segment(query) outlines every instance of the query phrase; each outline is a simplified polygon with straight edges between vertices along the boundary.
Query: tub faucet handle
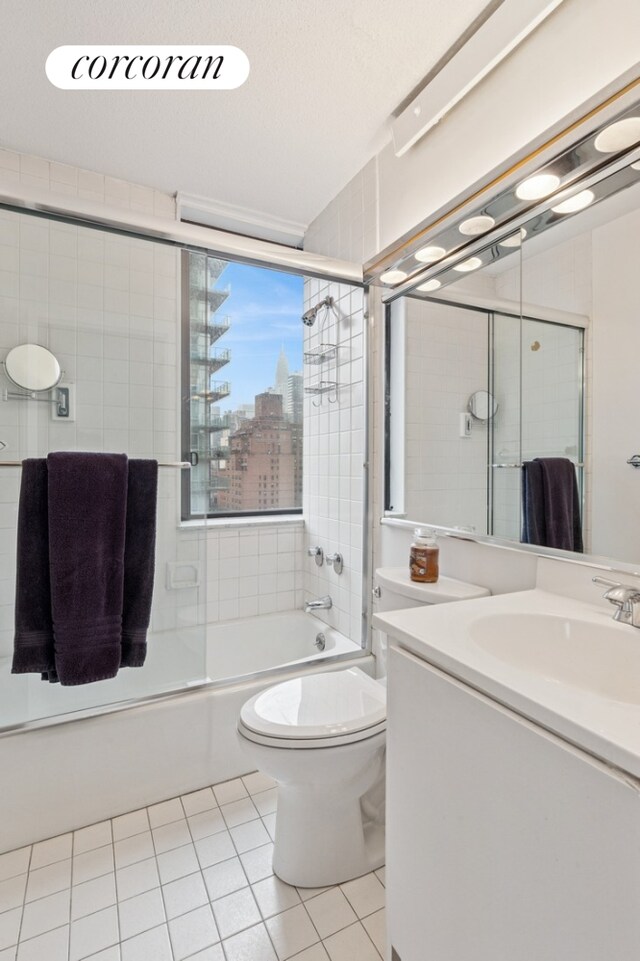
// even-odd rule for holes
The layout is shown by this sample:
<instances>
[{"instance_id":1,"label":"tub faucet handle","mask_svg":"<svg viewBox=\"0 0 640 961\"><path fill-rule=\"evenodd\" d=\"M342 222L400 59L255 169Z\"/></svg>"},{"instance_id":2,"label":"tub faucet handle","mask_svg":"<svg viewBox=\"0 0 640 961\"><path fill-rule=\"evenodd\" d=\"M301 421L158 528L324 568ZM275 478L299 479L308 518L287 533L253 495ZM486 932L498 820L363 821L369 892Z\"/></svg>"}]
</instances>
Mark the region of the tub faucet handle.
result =
<instances>
[{"instance_id":1,"label":"tub faucet handle","mask_svg":"<svg viewBox=\"0 0 640 961\"><path fill-rule=\"evenodd\" d=\"M334 572L338 575L342 573L344 564L343 563L343 556L338 552L331 554L327 554L325 557L326 563L333 566Z\"/></svg>"},{"instance_id":2,"label":"tub faucet handle","mask_svg":"<svg viewBox=\"0 0 640 961\"><path fill-rule=\"evenodd\" d=\"M323 548L319 546L312 546L307 549L308 556L315 558L315 562L318 567L322 566L324 559L324 555Z\"/></svg>"}]
</instances>

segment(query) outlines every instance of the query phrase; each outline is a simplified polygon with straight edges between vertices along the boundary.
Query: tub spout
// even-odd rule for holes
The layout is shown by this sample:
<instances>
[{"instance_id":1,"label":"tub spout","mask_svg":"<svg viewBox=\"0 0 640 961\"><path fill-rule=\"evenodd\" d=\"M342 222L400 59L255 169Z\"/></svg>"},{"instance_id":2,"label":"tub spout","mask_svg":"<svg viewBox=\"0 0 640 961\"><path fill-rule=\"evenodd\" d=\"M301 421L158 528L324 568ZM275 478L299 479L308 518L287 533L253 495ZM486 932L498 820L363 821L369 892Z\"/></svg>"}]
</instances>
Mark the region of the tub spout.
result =
<instances>
[{"instance_id":1,"label":"tub spout","mask_svg":"<svg viewBox=\"0 0 640 961\"><path fill-rule=\"evenodd\" d=\"M305 601L304 608L306 614L315 610L324 609L330 609L332 606L332 601L331 596L327 595L318 599Z\"/></svg>"}]
</instances>

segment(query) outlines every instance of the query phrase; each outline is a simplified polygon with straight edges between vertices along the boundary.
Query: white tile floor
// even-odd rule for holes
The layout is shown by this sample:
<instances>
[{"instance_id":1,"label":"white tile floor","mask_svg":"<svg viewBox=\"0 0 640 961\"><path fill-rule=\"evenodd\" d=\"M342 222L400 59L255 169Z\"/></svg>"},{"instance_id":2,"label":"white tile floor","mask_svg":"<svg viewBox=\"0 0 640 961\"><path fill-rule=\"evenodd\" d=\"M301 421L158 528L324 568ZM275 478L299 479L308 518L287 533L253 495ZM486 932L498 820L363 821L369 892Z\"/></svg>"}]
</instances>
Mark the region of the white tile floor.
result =
<instances>
[{"instance_id":1,"label":"white tile floor","mask_svg":"<svg viewBox=\"0 0 640 961\"><path fill-rule=\"evenodd\" d=\"M325 889L295 889L275 878L271 865L276 802L274 783L258 772L15 851L0 856L0 961L249 961L379 961L384 955L385 933L384 869L341 885Z\"/></svg>"}]
</instances>

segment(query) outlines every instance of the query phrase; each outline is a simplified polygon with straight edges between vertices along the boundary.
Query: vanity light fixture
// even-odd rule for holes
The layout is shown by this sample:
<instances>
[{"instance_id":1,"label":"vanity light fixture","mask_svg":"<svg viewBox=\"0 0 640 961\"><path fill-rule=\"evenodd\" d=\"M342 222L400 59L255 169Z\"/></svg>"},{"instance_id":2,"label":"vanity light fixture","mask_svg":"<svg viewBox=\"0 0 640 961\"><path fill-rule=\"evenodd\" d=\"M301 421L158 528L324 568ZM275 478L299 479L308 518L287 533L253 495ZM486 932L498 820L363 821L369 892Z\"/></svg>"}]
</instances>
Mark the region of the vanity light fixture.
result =
<instances>
[{"instance_id":1,"label":"vanity light fixture","mask_svg":"<svg viewBox=\"0 0 640 961\"><path fill-rule=\"evenodd\" d=\"M530 177L518 185L515 192L517 197L522 200L532 200L541 199L553 193L558 187L560 183L560 177L554 174L548 173L541 173Z\"/></svg>"},{"instance_id":2,"label":"vanity light fixture","mask_svg":"<svg viewBox=\"0 0 640 961\"><path fill-rule=\"evenodd\" d=\"M483 263L481 258L475 256L453 266L453 270L460 272L470 272L480 267Z\"/></svg>"},{"instance_id":3,"label":"vanity light fixture","mask_svg":"<svg viewBox=\"0 0 640 961\"><path fill-rule=\"evenodd\" d=\"M612 153L627 149L640 141L640 115L621 119L604 128L595 138L594 147L599 153Z\"/></svg>"},{"instance_id":4,"label":"vanity light fixture","mask_svg":"<svg viewBox=\"0 0 640 961\"><path fill-rule=\"evenodd\" d=\"M419 262L428 264L436 262L446 255L446 251L443 247L437 246L425 246L415 252L414 256Z\"/></svg>"},{"instance_id":5,"label":"vanity light fixture","mask_svg":"<svg viewBox=\"0 0 640 961\"><path fill-rule=\"evenodd\" d=\"M432 278L423 284L418 286L417 289L424 292L431 292L436 290L441 287L441 281L435 278Z\"/></svg>"},{"instance_id":6,"label":"vanity light fixture","mask_svg":"<svg viewBox=\"0 0 640 961\"><path fill-rule=\"evenodd\" d=\"M522 242L527 237L527 232L525 228L519 228L521 229L503 240L499 241L499 246L507 248L516 248L521 246Z\"/></svg>"},{"instance_id":7,"label":"vanity light fixture","mask_svg":"<svg viewBox=\"0 0 640 961\"><path fill-rule=\"evenodd\" d=\"M384 283L393 284L399 283L403 281L407 278L408 274L401 270L393 269L387 271L380 275L380 281Z\"/></svg>"},{"instance_id":8,"label":"vanity light fixture","mask_svg":"<svg viewBox=\"0 0 640 961\"><path fill-rule=\"evenodd\" d=\"M577 212L584 209L592 203L595 199L595 195L592 191L587 189L580 192L556 205L552 206L551 209L554 213L565 214Z\"/></svg>"},{"instance_id":9,"label":"vanity light fixture","mask_svg":"<svg viewBox=\"0 0 640 961\"><path fill-rule=\"evenodd\" d=\"M494 218L488 215L480 215L466 219L459 225L458 229L460 233L466 236L478 236L486 232L496 225Z\"/></svg>"}]
</instances>

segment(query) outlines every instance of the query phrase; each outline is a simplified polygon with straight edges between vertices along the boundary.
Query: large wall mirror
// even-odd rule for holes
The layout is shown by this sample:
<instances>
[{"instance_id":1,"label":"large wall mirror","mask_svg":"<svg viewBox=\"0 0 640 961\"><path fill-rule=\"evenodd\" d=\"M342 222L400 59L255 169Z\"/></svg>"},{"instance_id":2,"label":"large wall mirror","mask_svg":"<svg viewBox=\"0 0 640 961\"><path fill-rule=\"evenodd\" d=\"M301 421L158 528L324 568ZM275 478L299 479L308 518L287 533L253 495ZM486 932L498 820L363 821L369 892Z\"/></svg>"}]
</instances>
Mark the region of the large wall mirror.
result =
<instances>
[{"instance_id":1,"label":"large wall mirror","mask_svg":"<svg viewBox=\"0 0 640 961\"><path fill-rule=\"evenodd\" d=\"M626 165L621 164L565 203L550 200L548 207L510 236L476 249L476 255L388 305L387 422L388 431L386 513L419 522L545 546L560 546L528 534L527 471L531 461L562 461L575 486L577 521L572 517L574 541L562 547L632 563L640 561L640 470L634 466L634 455L640 455L638 360L640 356L640 285L638 266L640 227L640 164L635 151ZM471 414L470 397L486 390L494 401L491 416L480 418ZM558 512L569 509L560 489Z\"/></svg>"}]
</instances>

